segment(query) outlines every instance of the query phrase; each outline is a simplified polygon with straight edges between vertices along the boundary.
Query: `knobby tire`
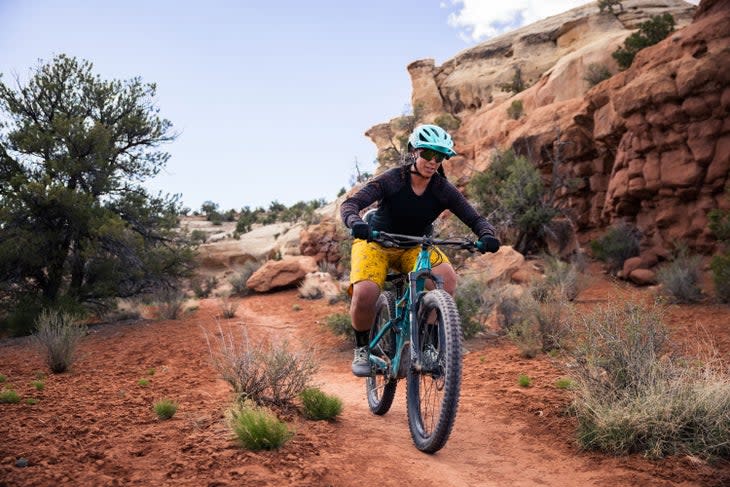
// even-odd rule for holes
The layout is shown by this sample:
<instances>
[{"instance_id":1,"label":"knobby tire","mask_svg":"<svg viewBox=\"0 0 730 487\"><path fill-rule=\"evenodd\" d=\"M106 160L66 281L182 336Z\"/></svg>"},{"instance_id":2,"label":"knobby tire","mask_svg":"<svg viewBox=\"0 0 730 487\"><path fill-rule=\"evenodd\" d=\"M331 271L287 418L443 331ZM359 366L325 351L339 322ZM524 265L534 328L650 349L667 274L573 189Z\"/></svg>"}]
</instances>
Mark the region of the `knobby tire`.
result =
<instances>
[{"instance_id":1,"label":"knobby tire","mask_svg":"<svg viewBox=\"0 0 730 487\"><path fill-rule=\"evenodd\" d=\"M368 404L372 414L383 415L389 411L395 395L397 381L381 373L376 373L374 367L371 375L366 378L366 389ZM385 323L395 316L395 308L394 295L388 291L384 291L380 295L376 304L376 317L369 336L371 341ZM394 331L388 331L370 352L377 355L387 355L391 360L395 353L396 342Z\"/></svg>"},{"instance_id":2,"label":"knobby tire","mask_svg":"<svg viewBox=\"0 0 730 487\"><path fill-rule=\"evenodd\" d=\"M420 303L418 313L418 341L416 345L416 367L411 367L407 380L407 405L409 425L412 438L417 448L427 453L435 453L445 445L452 429L457 412L460 392L462 364L461 351L462 351L460 318L453 298L444 289L436 289L426 293ZM425 322L434 309L436 313L436 327ZM425 352L430 345L437 351L436 360L432 359L434 355L433 349L428 351L428 359Z\"/></svg>"}]
</instances>

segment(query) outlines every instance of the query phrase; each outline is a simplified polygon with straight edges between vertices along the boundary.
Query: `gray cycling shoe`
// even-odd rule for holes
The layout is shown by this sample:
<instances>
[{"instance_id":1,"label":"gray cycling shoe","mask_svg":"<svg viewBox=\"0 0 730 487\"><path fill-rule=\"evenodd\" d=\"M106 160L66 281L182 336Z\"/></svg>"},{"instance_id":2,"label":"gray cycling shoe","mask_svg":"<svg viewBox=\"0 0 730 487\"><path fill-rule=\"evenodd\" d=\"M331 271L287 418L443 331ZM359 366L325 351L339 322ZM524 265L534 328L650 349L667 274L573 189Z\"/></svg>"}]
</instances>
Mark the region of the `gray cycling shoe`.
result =
<instances>
[{"instance_id":1,"label":"gray cycling shoe","mask_svg":"<svg viewBox=\"0 0 730 487\"><path fill-rule=\"evenodd\" d=\"M354 349L354 358L352 364L352 371L355 376L360 377L367 377L371 375L371 365L369 359L369 346L362 346Z\"/></svg>"}]
</instances>

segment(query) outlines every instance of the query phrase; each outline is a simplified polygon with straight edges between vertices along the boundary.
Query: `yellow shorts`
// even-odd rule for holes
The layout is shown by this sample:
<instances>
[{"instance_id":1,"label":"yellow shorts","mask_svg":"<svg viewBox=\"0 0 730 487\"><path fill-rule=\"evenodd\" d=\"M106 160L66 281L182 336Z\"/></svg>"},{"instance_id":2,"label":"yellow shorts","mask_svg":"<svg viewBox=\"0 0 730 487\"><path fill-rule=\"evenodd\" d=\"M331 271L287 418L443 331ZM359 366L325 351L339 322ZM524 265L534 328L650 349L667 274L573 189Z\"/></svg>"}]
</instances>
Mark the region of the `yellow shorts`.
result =
<instances>
[{"instance_id":1,"label":"yellow shorts","mask_svg":"<svg viewBox=\"0 0 730 487\"><path fill-rule=\"evenodd\" d=\"M348 292L352 294L352 284L365 280L374 281L382 290L384 285L387 273L390 268L400 272L407 273L413 269L420 251L420 246L407 249L389 248L384 247L379 244L360 239L355 239L352 246L351 258L350 286ZM430 254L430 260L432 267L444 263L449 263L448 257L437 247L433 247Z\"/></svg>"}]
</instances>

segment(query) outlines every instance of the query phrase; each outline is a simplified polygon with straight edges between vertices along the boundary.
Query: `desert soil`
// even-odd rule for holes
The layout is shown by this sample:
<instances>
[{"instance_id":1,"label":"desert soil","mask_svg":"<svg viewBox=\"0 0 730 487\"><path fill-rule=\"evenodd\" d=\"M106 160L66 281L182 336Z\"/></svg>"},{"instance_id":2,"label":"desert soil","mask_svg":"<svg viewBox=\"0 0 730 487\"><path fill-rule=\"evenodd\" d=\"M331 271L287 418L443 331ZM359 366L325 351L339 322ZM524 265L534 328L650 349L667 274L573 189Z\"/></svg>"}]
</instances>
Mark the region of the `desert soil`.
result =
<instances>
[{"instance_id":1,"label":"desert soil","mask_svg":"<svg viewBox=\"0 0 730 487\"><path fill-rule=\"evenodd\" d=\"M546 356L526 360L505 337L478 338L467 342L461 400L455 427L445 448L433 456L419 452L411 443L405 407L405 382L401 382L391 412L379 418L368 411L363 381L350 374L351 344L329 332L323 324L328 315L345 311L345 305L300 300L294 290L242 298L235 319L221 320L216 299L202 300L196 310L177 321L144 320L94 325L80 347L80 357L69 373L46 376L44 389L38 392L31 384L38 372L47 372L42 359L26 337L0 340L0 372L23 399L36 398L38 403L0 404L0 486L111 486L115 485L252 486L506 486L730 486L730 463L710 464L688 455L653 461L637 455L617 457L579 449L575 441L576 419L565 412L571 401L570 392L554 387L555 380L566 375L558 362ZM245 330L250 340L288 340L291 345L315 348L321 366L315 380L322 389L343 398L344 412L335 422L305 420L294 410L285 415L296 435L278 451L250 452L236 445L223 417L233 400L232 392L213 367L204 334L214 337L219 325L237 334ZM730 359L730 307L704 304L670 306L666 322L679 340L711 335L725 360ZM579 295L579 306L592 307L616 295L651 293L600 279ZM171 420L161 421L152 410L152 404L161 397L179 401L179 410ZM527 374L534 380L531 388L518 387L518 375ZM143 377L150 381L146 387L137 384Z\"/></svg>"}]
</instances>

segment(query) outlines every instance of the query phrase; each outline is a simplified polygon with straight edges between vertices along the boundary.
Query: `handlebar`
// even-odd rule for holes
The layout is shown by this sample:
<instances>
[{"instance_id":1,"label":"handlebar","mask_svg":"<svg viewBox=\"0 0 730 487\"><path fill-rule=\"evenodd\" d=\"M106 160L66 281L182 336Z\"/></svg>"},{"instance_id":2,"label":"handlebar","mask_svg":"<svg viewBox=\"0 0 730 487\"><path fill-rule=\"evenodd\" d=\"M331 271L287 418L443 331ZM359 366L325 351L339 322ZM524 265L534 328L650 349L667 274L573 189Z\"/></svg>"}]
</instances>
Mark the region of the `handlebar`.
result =
<instances>
[{"instance_id":1,"label":"handlebar","mask_svg":"<svg viewBox=\"0 0 730 487\"><path fill-rule=\"evenodd\" d=\"M413 247L413 244L431 246L449 246L467 250L472 252L477 250L483 252L483 242L477 241L472 241L462 237L453 237L445 239L436 238L429 236L415 236L389 233L383 231L371 230L372 240L386 247L396 248Z\"/></svg>"}]
</instances>

